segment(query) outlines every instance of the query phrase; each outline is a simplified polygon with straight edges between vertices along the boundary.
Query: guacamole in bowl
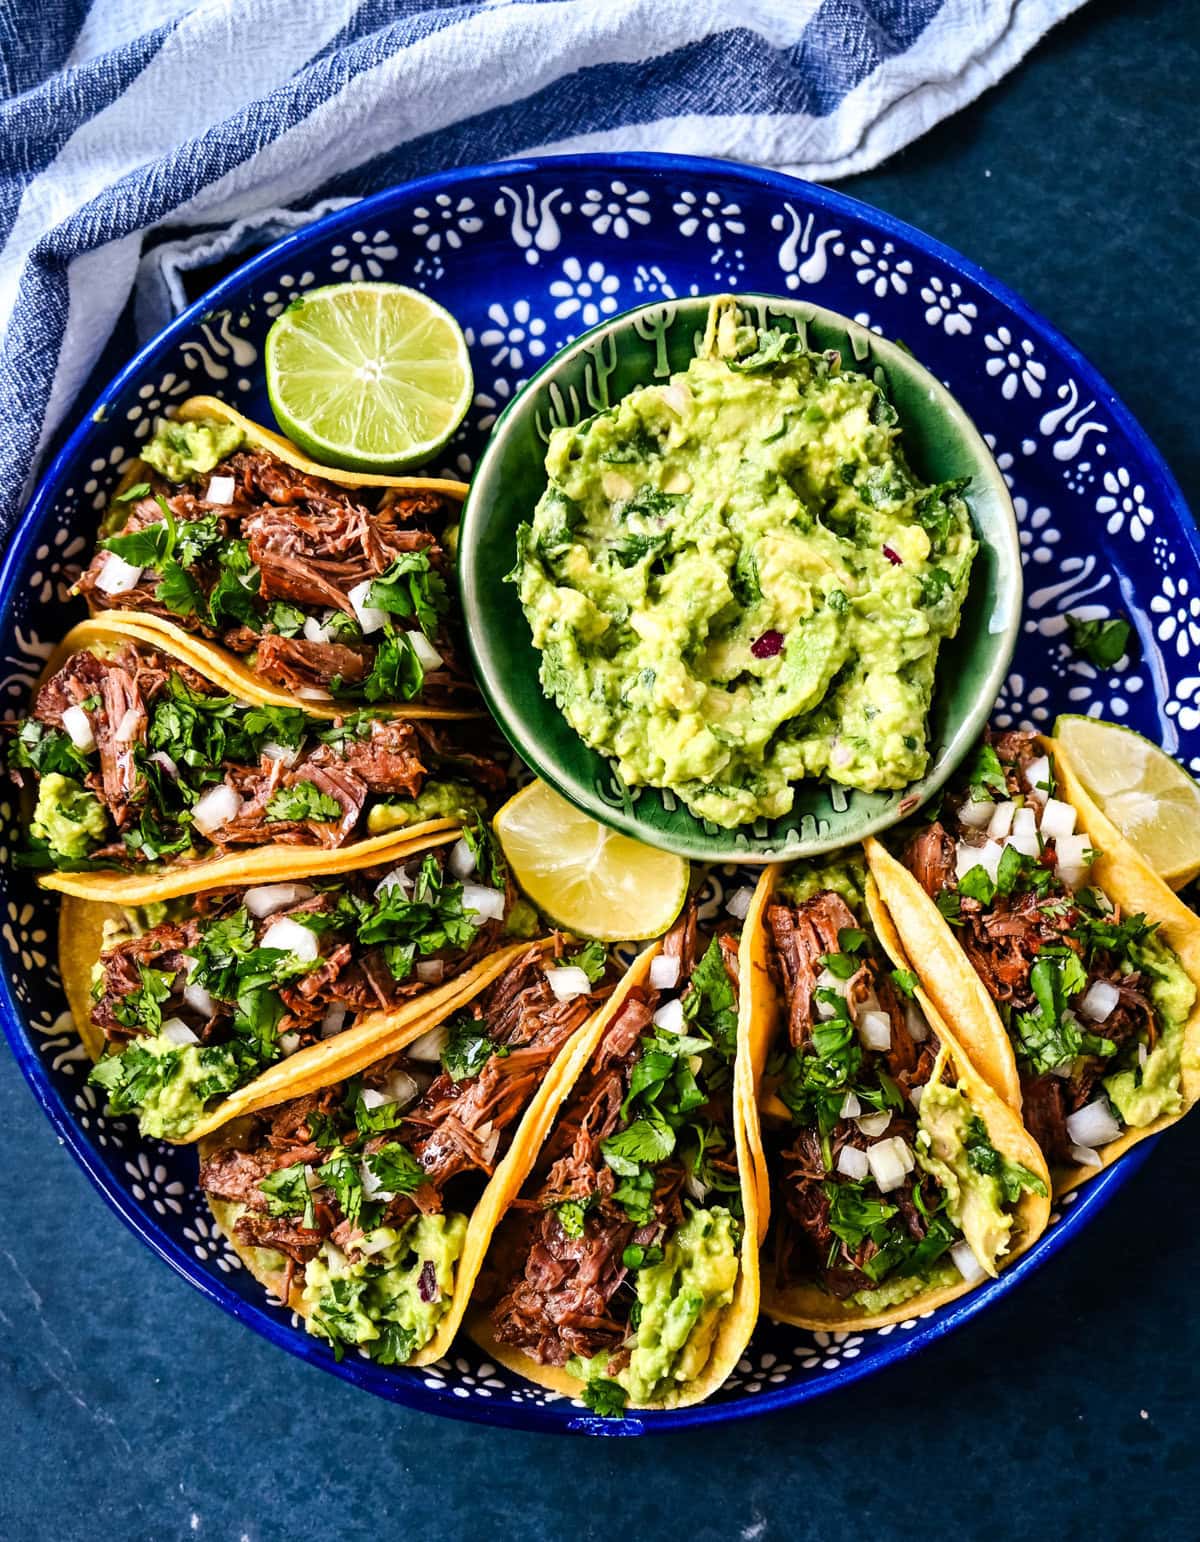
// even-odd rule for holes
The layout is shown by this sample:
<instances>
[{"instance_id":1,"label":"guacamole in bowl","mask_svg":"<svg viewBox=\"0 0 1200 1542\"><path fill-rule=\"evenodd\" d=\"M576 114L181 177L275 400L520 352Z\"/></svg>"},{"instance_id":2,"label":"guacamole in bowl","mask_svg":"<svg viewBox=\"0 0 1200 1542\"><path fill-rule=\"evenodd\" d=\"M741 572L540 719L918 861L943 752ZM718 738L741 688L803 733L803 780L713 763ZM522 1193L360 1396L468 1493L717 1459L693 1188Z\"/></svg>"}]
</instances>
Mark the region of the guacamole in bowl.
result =
<instances>
[{"instance_id":1,"label":"guacamole in bowl","mask_svg":"<svg viewBox=\"0 0 1200 1542\"><path fill-rule=\"evenodd\" d=\"M464 515L459 561L469 631L480 681L501 726L539 773L596 818L689 857L759 859L830 850L883 828L933 794L963 754L1002 682L1015 639L1022 590L1014 516L1004 481L981 438L948 393L905 351L850 321L796 301L731 296L661 302L606 323L559 354L508 407L479 466Z\"/></svg>"},{"instance_id":2,"label":"guacamole in bowl","mask_svg":"<svg viewBox=\"0 0 1200 1542\"><path fill-rule=\"evenodd\" d=\"M740 324L735 300L714 302L703 345L684 371L631 392L605 411L553 431L545 461L549 481L530 522L518 529L515 581L540 659L540 681L582 739L615 763L625 783L669 789L698 817L729 828L789 814L798 781L819 777L868 792L903 789L923 775L929 759L927 721L941 643L956 633L977 548L961 478L929 487L905 463L898 413L873 377L844 368L838 351L810 352L796 331Z\"/></svg>"}]
</instances>

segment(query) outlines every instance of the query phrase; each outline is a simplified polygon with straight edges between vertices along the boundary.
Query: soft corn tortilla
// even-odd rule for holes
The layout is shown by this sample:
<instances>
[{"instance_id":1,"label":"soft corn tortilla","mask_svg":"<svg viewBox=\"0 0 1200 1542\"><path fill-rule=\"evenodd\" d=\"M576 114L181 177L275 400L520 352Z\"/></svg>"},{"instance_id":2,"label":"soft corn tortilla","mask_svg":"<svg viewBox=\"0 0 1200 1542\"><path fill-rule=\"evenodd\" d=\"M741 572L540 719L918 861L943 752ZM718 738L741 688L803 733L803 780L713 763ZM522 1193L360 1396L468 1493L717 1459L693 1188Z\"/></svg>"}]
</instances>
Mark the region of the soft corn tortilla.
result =
<instances>
[{"instance_id":1,"label":"soft corn tortilla","mask_svg":"<svg viewBox=\"0 0 1200 1542\"><path fill-rule=\"evenodd\" d=\"M293 707L301 703L313 717L334 718L352 709L354 704L329 699L298 700L295 694L264 680L243 659L211 641L189 633L166 618L112 608L99 614L116 622L118 631L157 645L164 646L226 690L256 704ZM297 470L346 487L379 487L401 493L413 491L435 491L461 502L467 491L467 483L432 477L402 477L331 469L309 459L290 440L252 421L217 397L195 396L182 403L175 414L177 420L218 419L239 426L250 446L264 449ZM471 718L481 715L477 708L432 707L395 703L385 709L399 716L427 720ZM134 460L121 479L116 496L146 479L152 472L144 461Z\"/></svg>"},{"instance_id":2,"label":"soft corn tortilla","mask_svg":"<svg viewBox=\"0 0 1200 1542\"><path fill-rule=\"evenodd\" d=\"M1068 1193L1095 1177L1134 1145L1177 1122L1200 1098L1200 920L1150 867L1088 795L1066 749L1055 739L1039 736L1040 747L1052 758L1058 782L1057 796L1076 810L1079 829L1086 830L1100 853L1091 870L1091 880L1126 914L1142 913L1159 926L1159 935L1177 954L1186 973L1198 987L1197 1000L1184 1027L1181 1060L1181 1110L1141 1127L1125 1129L1118 1138L1098 1150L1102 1167L1074 1166L1054 1170L1054 1194ZM923 963L916 972L944 1015L950 1017L976 1066L1011 1107L1019 1111L1022 1098L1013 1049L995 1004L955 939L951 928L913 876L873 838L866 842L868 861L906 951Z\"/></svg>"},{"instance_id":3,"label":"soft corn tortilla","mask_svg":"<svg viewBox=\"0 0 1200 1542\"><path fill-rule=\"evenodd\" d=\"M639 959L611 996L567 1041L514 1131L508 1151L489 1180L469 1218L463 1250L456 1266L453 1299L433 1339L407 1363L417 1366L433 1362L446 1353L459 1329L495 1227L524 1184L558 1107L593 1046L619 1008L630 986L643 976L649 963ZM278 1253L249 1247L236 1240L232 1229L240 1208L229 1201L208 1201L217 1223L251 1274L282 1300L284 1272ZM502 971L494 969L485 977L462 982L453 1000L444 1001L422 1018L416 1029L381 1051L374 1050L358 1070L395 1051L466 1005ZM243 1119L200 1142L201 1161L218 1148L245 1141L247 1121ZM301 1089L288 1089L286 1099L339 1081L350 1072L341 1069ZM307 1316L302 1283L293 1283L287 1304L301 1316ZM503 968L528 945L505 952Z\"/></svg>"},{"instance_id":4,"label":"soft corn tortilla","mask_svg":"<svg viewBox=\"0 0 1200 1542\"><path fill-rule=\"evenodd\" d=\"M212 888L328 876L376 864L397 862L458 838L459 826L453 819L437 818L331 848L273 845L256 846L196 860L174 860L153 871L67 871L39 874L40 887L85 899L135 905L160 901ZM39 686L52 677L73 654L96 647L110 651L131 638L172 656L247 703L301 707L319 720L333 715L281 692L279 702L266 702L267 694L247 671L247 684L226 679L210 665L217 661L197 657L188 645L195 640L173 627L169 636L151 618L120 612L108 612L76 625L52 653L39 681Z\"/></svg>"},{"instance_id":5,"label":"soft corn tortilla","mask_svg":"<svg viewBox=\"0 0 1200 1542\"><path fill-rule=\"evenodd\" d=\"M230 1093L174 1143L189 1144L240 1117L353 1076L377 1060L397 1052L478 993L530 947L552 950L553 938L536 943L522 941L501 948L466 973L414 997L395 1008L364 1014L350 1029L306 1047L268 1067L248 1083ZM79 1035L93 1060L98 1060L104 1049L104 1038L91 1021L91 969L100 956L104 920L119 913L119 906L67 896L61 904L59 933L60 967L65 991Z\"/></svg>"},{"instance_id":6,"label":"soft corn tortilla","mask_svg":"<svg viewBox=\"0 0 1200 1542\"><path fill-rule=\"evenodd\" d=\"M1042 1153L1016 1116L992 1090L971 1063L958 1037L949 1027L921 984L915 995L954 1068L954 1078L985 1125L995 1149L1043 1179L1046 1198L1025 1191L1013 1210L1012 1244L1000 1264L1004 1268L1036 1241L1048 1223L1050 1179ZM769 1175L761 1138L758 1103L767 1055L783 1022L782 1006L768 967L768 937L765 922L765 910L786 868L778 865L763 871L744 925L742 976L752 982L753 1007L745 1046L749 1075L746 1115L762 1204L764 1237L770 1202ZM976 1288L963 1280L926 1289L880 1312L868 1313L835 1299L815 1281L776 1289L769 1262L762 1290L762 1309L774 1319L808 1329L861 1329L882 1327L925 1313ZM883 950L894 966L918 973L908 959L874 882L868 877L866 896L868 913Z\"/></svg>"},{"instance_id":7,"label":"soft corn tortilla","mask_svg":"<svg viewBox=\"0 0 1200 1542\"><path fill-rule=\"evenodd\" d=\"M649 1404L629 1403L629 1408L681 1408L704 1401L724 1383L741 1357L755 1327L759 1310L759 1200L746 1124L739 1112L745 1107L745 1091L741 1084L747 1068L742 1049L749 1023L748 992L739 991L739 1044L734 1070L733 1123L744 1213L738 1275L732 1300L722 1315L707 1362L700 1375ZM586 1025L562 1056L527 1114L525 1124L525 1159L519 1181L510 1190L498 1215L502 1215L533 1167L540 1148L553 1126L554 1118L593 1055L619 1006L617 1002L607 1016ZM470 1336L489 1356L527 1380L565 1397L580 1398L585 1384L561 1367L540 1364L512 1346L496 1341L488 1311L475 1307L465 1321ZM655 942L639 956L622 985L621 1000L630 987L644 982L661 943Z\"/></svg>"}]
</instances>

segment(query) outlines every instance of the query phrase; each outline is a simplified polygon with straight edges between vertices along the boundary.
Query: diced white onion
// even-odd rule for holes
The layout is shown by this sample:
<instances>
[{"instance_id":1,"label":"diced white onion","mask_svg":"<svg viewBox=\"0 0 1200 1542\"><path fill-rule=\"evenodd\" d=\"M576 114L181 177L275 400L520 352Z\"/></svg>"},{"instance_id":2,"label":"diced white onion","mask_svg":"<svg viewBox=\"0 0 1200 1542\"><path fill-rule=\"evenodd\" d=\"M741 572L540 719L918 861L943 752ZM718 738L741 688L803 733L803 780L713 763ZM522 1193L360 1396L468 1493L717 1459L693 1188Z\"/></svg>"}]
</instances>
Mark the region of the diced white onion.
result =
<instances>
[{"instance_id":1,"label":"diced white onion","mask_svg":"<svg viewBox=\"0 0 1200 1542\"><path fill-rule=\"evenodd\" d=\"M441 1023L426 1031L405 1048L404 1053L408 1059L418 1062L429 1063L440 1062L443 1048L448 1034L448 1029L446 1023Z\"/></svg>"},{"instance_id":2,"label":"diced white onion","mask_svg":"<svg viewBox=\"0 0 1200 1542\"><path fill-rule=\"evenodd\" d=\"M684 1187L690 1197L698 1203L703 1203L708 1193L708 1186L699 1179L694 1172L689 1172L684 1181Z\"/></svg>"},{"instance_id":3,"label":"diced white onion","mask_svg":"<svg viewBox=\"0 0 1200 1542\"><path fill-rule=\"evenodd\" d=\"M960 881L973 869L982 867L994 882L997 875L1000 860L1003 854L1003 847L996 842L988 841L982 847L960 842L956 848L956 878Z\"/></svg>"},{"instance_id":4,"label":"diced white onion","mask_svg":"<svg viewBox=\"0 0 1200 1542\"><path fill-rule=\"evenodd\" d=\"M676 415L682 418L688 413L692 401L691 394L687 387L681 384L673 382L660 388L659 393L662 400Z\"/></svg>"},{"instance_id":5,"label":"diced white onion","mask_svg":"<svg viewBox=\"0 0 1200 1542\"><path fill-rule=\"evenodd\" d=\"M62 726L69 736L74 747L82 753L89 753L95 749L95 739L89 714L80 706L74 705L64 709L62 716Z\"/></svg>"},{"instance_id":6,"label":"diced white onion","mask_svg":"<svg viewBox=\"0 0 1200 1542\"><path fill-rule=\"evenodd\" d=\"M320 688L308 686L297 687L296 694L303 700L326 703L331 700L329 692Z\"/></svg>"},{"instance_id":7,"label":"diced white onion","mask_svg":"<svg viewBox=\"0 0 1200 1542\"><path fill-rule=\"evenodd\" d=\"M919 1112L921 1102L925 1088L924 1084L915 1086L911 1089L908 1095L908 1099L913 1109Z\"/></svg>"},{"instance_id":8,"label":"diced white onion","mask_svg":"<svg viewBox=\"0 0 1200 1542\"><path fill-rule=\"evenodd\" d=\"M331 1240L327 1239L322 1246L322 1252L331 1272L336 1273L342 1272L346 1269L348 1261L345 1253Z\"/></svg>"},{"instance_id":9,"label":"diced white onion","mask_svg":"<svg viewBox=\"0 0 1200 1542\"><path fill-rule=\"evenodd\" d=\"M385 1100L401 1110L408 1107L419 1095L420 1088L416 1079L409 1073L403 1070L397 1070L390 1074L383 1085L383 1091L386 1095Z\"/></svg>"},{"instance_id":10,"label":"diced white onion","mask_svg":"<svg viewBox=\"0 0 1200 1542\"><path fill-rule=\"evenodd\" d=\"M415 629L406 633L414 653L425 671L435 671L445 663L443 657L437 649L424 635L421 631Z\"/></svg>"},{"instance_id":11,"label":"diced white onion","mask_svg":"<svg viewBox=\"0 0 1200 1542\"><path fill-rule=\"evenodd\" d=\"M840 1151L835 1165L837 1171L853 1181L861 1181L867 1176L869 1165L867 1153L859 1148L845 1144Z\"/></svg>"},{"instance_id":12,"label":"diced white onion","mask_svg":"<svg viewBox=\"0 0 1200 1542\"><path fill-rule=\"evenodd\" d=\"M839 1116L844 1119L855 1118L861 1113L861 1103L854 1091L847 1091L839 1111Z\"/></svg>"},{"instance_id":13,"label":"diced white onion","mask_svg":"<svg viewBox=\"0 0 1200 1542\"><path fill-rule=\"evenodd\" d=\"M234 476L222 475L210 477L206 497L206 501L213 504L228 505L232 503L236 485Z\"/></svg>"},{"instance_id":14,"label":"diced white onion","mask_svg":"<svg viewBox=\"0 0 1200 1542\"><path fill-rule=\"evenodd\" d=\"M314 892L310 887L296 883L282 883L253 887L245 892L244 902L251 915L258 919L262 919L311 897Z\"/></svg>"},{"instance_id":15,"label":"diced white onion","mask_svg":"<svg viewBox=\"0 0 1200 1542\"><path fill-rule=\"evenodd\" d=\"M994 811L987 829L988 836L993 840L1002 841L1011 833L1014 818L1017 808L1015 802L1008 800L995 805Z\"/></svg>"},{"instance_id":16,"label":"diced white onion","mask_svg":"<svg viewBox=\"0 0 1200 1542\"><path fill-rule=\"evenodd\" d=\"M319 644L328 644L332 639L332 635L328 628L316 617L308 616L305 621L303 629L303 635L306 640Z\"/></svg>"},{"instance_id":17,"label":"diced white onion","mask_svg":"<svg viewBox=\"0 0 1200 1542\"><path fill-rule=\"evenodd\" d=\"M265 949L280 950L305 962L315 962L319 955L319 942L315 932L287 916L274 920L264 932L260 940L260 946Z\"/></svg>"},{"instance_id":18,"label":"diced white onion","mask_svg":"<svg viewBox=\"0 0 1200 1542\"><path fill-rule=\"evenodd\" d=\"M652 988L659 991L673 989L678 983L680 971L680 962L678 958L659 953L651 962L649 972L649 983Z\"/></svg>"},{"instance_id":19,"label":"diced white onion","mask_svg":"<svg viewBox=\"0 0 1200 1542\"><path fill-rule=\"evenodd\" d=\"M1025 834L1010 836L1005 842L1005 846L1011 846L1024 856L1034 858L1039 855L1041 848L1036 834L1032 835Z\"/></svg>"},{"instance_id":20,"label":"diced white onion","mask_svg":"<svg viewBox=\"0 0 1200 1542\"><path fill-rule=\"evenodd\" d=\"M368 597L374 583L374 579L366 579L352 587L347 593L347 597L354 611L360 627L364 635L369 635L381 629L387 624L388 616L387 611L369 604Z\"/></svg>"},{"instance_id":21,"label":"diced white onion","mask_svg":"<svg viewBox=\"0 0 1200 1542\"><path fill-rule=\"evenodd\" d=\"M129 707L122 716L115 730L114 739L119 744L130 744L136 739L139 725L143 720L143 714L137 707Z\"/></svg>"},{"instance_id":22,"label":"diced white onion","mask_svg":"<svg viewBox=\"0 0 1200 1542\"><path fill-rule=\"evenodd\" d=\"M612 502L627 500L632 496L635 490L634 485L626 475L616 471L605 471L601 478L601 485L604 496Z\"/></svg>"},{"instance_id":23,"label":"diced white onion","mask_svg":"<svg viewBox=\"0 0 1200 1542\"><path fill-rule=\"evenodd\" d=\"M872 1050L885 1051L891 1047L891 1023L889 1015L880 1011L865 1011L859 1017L859 1027L864 1044Z\"/></svg>"},{"instance_id":24,"label":"diced white onion","mask_svg":"<svg viewBox=\"0 0 1200 1542\"><path fill-rule=\"evenodd\" d=\"M304 1170L304 1174L306 1185L311 1192L316 1190L323 1186L323 1181L320 1177L316 1169L310 1164L306 1164Z\"/></svg>"},{"instance_id":25,"label":"diced white onion","mask_svg":"<svg viewBox=\"0 0 1200 1542\"><path fill-rule=\"evenodd\" d=\"M361 1090L361 1101L366 1109L375 1109L387 1105L393 1101L389 1096L379 1089L366 1087Z\"/></svg>"},{"instance_id":26,"label":"diced white onion","mask_svg":"<svg viewBox=\"0 0 1200 1542\"><path fill-rule=\"evenodd\" d=\"M653 1015L654 1026L667 1033L680 1034L684 1032L684 1021L683 1004L681 998L675 997L660 1006Z\"/></svg>"},{"instance_id":27,"label":"diced white onion","mask_svg":"<svg viewBox=\"0 0 1200 1542\"><path fill-rule=\"evenodd\" d=\"M261 754L268 759L278 762L288 768L294 765L300 757L300 748L281 745L273 741L266 741L261 747Z\"/></svg>"},{"instance_id":28,"label":"diced white onion","mask_svg":"<svg viewBox=\"0 0 1200 1542\"><path fill-rule=\"evenodd\" d=\"M578 966L548 967L544 974L557 1001L568 1002L580 996L590 994L591 983L585 971Z\"/></svg>"},{"instance_id":29,"label":"diced white onion","mask_svg":"<svg viewBox=\"0 0 1200 1542\"><path fill-rule=\"evenodd\" d=\"M1041 835L1045 841L1053 840L1058 841L1073 834L1076 820L1076 812L1070 804L1055 798L1048 798L1043 807L1040 825Z\"/></svg>"},{"instance_id":30,"label":"diced white onion","mask_svg":"<svg viewBox=\"0 0 1200 1542\"><path fill-rule=\"evenodd\" d=\"M498 889L476 884L464 884L461 902L465 911L477 913L484 920L502 920L505 912L505 893Z\"/></svg>"},{"instance_id":31,"label":"diced white onion","mask_svg":"<svg viewBox=\"0 0 1200 1542\"><path fill-rule=\"evenodd\" d=\"M1057 858L1057 874L1071 888L1075 888L1086 874L1090 865L1087 854L1091 849L1090 837L1085 832L1064 837L1055 843Z\"/></svg>"},{"instance_id":32,"label":"diced white onion","mask_svg":"<svg viewBox=\"0 0 1200 1542\"><path fill-rule=\"evenodd\" d=\"M858 1117L855 1121L862 1135L872 1138L880 1136L885 1132L891 1121L892 1115L888 1109Z\"/></svg>"},{"instance_id":33,"label":"diced white onion","mask_svg":"<svg viewBox=\"0 0 1200 1542\"><path fill-rule=\"evenodd\" d=\"M1072 1159L1081 1165L1091 1168L1099 1169L1103 1167L1103 1160L1098 1151L1086 1146L1074 1144L1069 1147Z\"/></svg>"},{"instance_id":34,"label":"diced white onion","mask_svg":"<svg viewBox=\"0 0 1200 1542\"><path fill-rule=\"evenodd\" d=\"M360 1165L363 1194L366 1199L387 1202L395 1197L394 1191L386 1190L371 1168L368 1160L364 1159ZM362 1096L366 1105L366 1094L369 1089L364 1089ZM360 1251L365 1251L360 1246Z\"/></svg>"},{"instance_id":35,"label":"diced white onion","mask_svg":"<svg viewBox=\"0 0 1200 1542\"><path fill-rule=\"evenodd\" d=\"M895 1149L898 1143L898 1138L894 1137L872 1145L866 1153L869 1167L878 1188L884 1193L890 1192L902 1184L907 1173L903 1162Z\"/></svg>"},{"instance_id":36,"label":"diced white onion","mask_svg":"<svg viewBox=\"0 0 1200 1542\"><path fill-rule=\"evenodd\" d=\"M198 984L191 983L184 985L183 994L183 1000L190 1008L206 1019L213 1015L215 1008L215 1002L208 990Z\"/></svg>"},{"instance_id":37,"label":"diced white onion","mask_svg":"<svg viewBox=\"0 0 1200 1542\"><path fill-rule=\"evenodd\" d=\"M1012 835L1017 836L1024 836L1037 835L1037 814L1031 807L1025 805L1015 811L1012 823Z\"/></svg>"},{"instance_id":38,"label":"diced white onion","mask_svg":"<svg viewBox=\"0 0 1200 1542\"><path fill-rule=\"evenodd\" d=\"M377 897L385 893L394 887L400 887L403 893L407 894L413 889L413 879L408 867L404 865L393 869L386 874L375 887L374 893Z\"/></svg>"},{"instance_id":39,"label":"diced white onion","mask_svg":"<svg viewBox=\"0 0 1200 1542\"><path fill-rule=\"evenodd\" d=\"M754 889L748 886L744 886L731 893L726 902L725 909L735 919L744 920L749 910L754 894Z\"/></svg>"},{"instance_id":40,"label":"diced white onion","mask_svg":"<svg viewBox=\"0 0 1200 1542\"><path fill-rule=\"evenodd\" d=\"M443 980L445 972L445 961L441 959L430 959L421 961L416 964L415 973L422 982L428 984L437 984Z\"/></svg>"},{"instance_id":41,"label":"diced white onion","mask_svg":"<svg viewBox=\"0 0 1200 1542\"><path fill-rule=\"evenodd\" d=\"M1097 1023L1105 1022L1119 1002L1120 997L1118 989L1108 981L1096 980L1089 987L1079 1002L1078 1009L1082 1015Z\"/></svg>"},{"instance_id":42,"label":"diced white onion","mask_svg":"<svg viewBox=\"0 0 1200 1542\"><path fill-rule=\"evenodd\" d=\"M298 1032L290 1032L280 1036L279 1043L282 1054L285 1058L295 1054L301 1048L301 1039Z\"/></svg>"},{"instance_id":43,"label":"diced white onion","mask_svg":"<svg viewBox=\"0 0 1200 1542\"><path fill-rule=\"evenodd\" d=\"M1069 1079L1072 1073L1074 1062L1073 1058L1068 1058L1050 1069L1049 1074L1064 1080Z\"/></svg>"},{"instance_id":44,"label":"diced white onion","mask_svg":"<svg viewBox=\"0 0 1200 1542\"><path fill-rule=\"evenodd\" d=\"M961 1240L950 1249L950 1256L966 1284L976 1284L986 1276L986 1271L980 1264L967 1240Z\"/></svg>"},{"instance_id":45,"label":"diced white onion","mask_svg":"<svg viewBox=\"0 0 1200 1542\"><path fill-rule=\"evenodd\" d=\"M1044 802L1049 796L1048 789L1053 777L1048 757L1042 756L1030 763L1024 775L1030 796L1039 802Z\"/></svg>"},{"instance_id":46,"label":"diced white onion","mask_svg":"<svg viewBox=\"0 0 1200 1542\"><path fill-rule=\"evenodd\" d=\"M1138 1063L1140 1067L1144 1067L1149 1057L1149 1051L1148 1046L1144 1043L1138 1043L1137 1052Z\"/></svg>"},{"instance_id":47,"label":"diced white onion","mask_svg":"<svg viewBox=\"0 0 1200 1542\"><path fill-rule=\"evenodd\" d=\"M241 800L235 789L225 783L220 783L207 791L199 798L192 811L193 822L204 835L211 835L236 817L241 807Z\"/></svg>"},{"instance_id":48,"label":"diced white onion","mask_svg":"<svg viewBox=\"0 0 1200 1542\"><path fill-rule=\"evenodd\" d=\"M448 859L448 867L455 878L462 880L468 877L476 868L476 855L469 842L464 838L460 838L451 848Z\"/></svg>"},{"instance_id":49,"label":"diced white onion","mask_svg":"<svg viewBox=\"0 0 1200 1542\"><path fill-rule=\"evenodd\" d=\"M348 1014L348 1009L340 1005L334 1005L326 1013L322 1020L320 1030L321 1038L326 1039L334 1036L342 1031Z\"/></svg>"},{"instance_id":50,"label":"diced white onion","mask_svg":"<svg viewBox=\"0 0 1200 1542\"><path fill-rule=\"evenodd\" d=\"M961 823L972 829L981 830L988 828L995 812L996 806L994 800L968 798L957 812Z\"/></svg>"},{"instance_id":51,"label":"diced white onion","mask_svg":"<svg viewBox=\"0 0 1200 1542\"><path fill-rule=\"evenodd\" d=\"M106 594L118 595L130 592L137 587L143 571L141 567L130 564L114 552L109 552L96 580L96 587Z\"/></svg>"},{"instance_id":52,"label":"diced white onion","mask_svg":"<svg viewBox=\"0 0 1200 1542\"><path fill-rule=\"evenodd\" d=\"M1112 1112L1106 1097L1100 1096L1068 1117L1066 1121L1067 1134L1073 1144L1093 1148L1103 1146L1116 1139L1121 1133L1119 1125Z\"/></svg>"},{"instance_id":53,"label":"diced white onion","mask_svg":"<svg viewBox=\"0 0 1200 1542\"><path fill-rule=\"evenodd\" d=\"M174 780L178 780L178 768L176 763L165 751L156 751L150 757L151 761L157 764Z\"/></svg>"},{"instance_id":54,"label":"diced white onion","mask_svg":"<svg viewBox=\"0 0 1200 1542\"><path fill-rule=\"evenodd\" d=\"M489 1133L482 1139L481 1154L485 1162L491 1165L498 1151L502 1130L489 1127ZM480 1126L476 1134L482 1137L484 1126Z\"/></svg>"},{"instance_id":55,"label":"diced white onion","mask_svg":"<svg viewBox=\"0 0 1200 1542\"><path fill-rule=\"evenodd\" d=\"M929 1036L929 1027L922 1010L916 1000L905 1000L905 1019L908 1032L915 1044L925 1042Z\"/></svg>"},{"instance_id":56,"label":"diced white onion","mask_svg":"<svg viewBox=\"0 0 1200 1542\"><path fill-rule=\"evenodd\" d=\"M185 1046L200 1043L198 1036L181 1018L171 1017L162 1023L161 1032L163 1036L176 1046Z\"/></svg>"}]
</instances>

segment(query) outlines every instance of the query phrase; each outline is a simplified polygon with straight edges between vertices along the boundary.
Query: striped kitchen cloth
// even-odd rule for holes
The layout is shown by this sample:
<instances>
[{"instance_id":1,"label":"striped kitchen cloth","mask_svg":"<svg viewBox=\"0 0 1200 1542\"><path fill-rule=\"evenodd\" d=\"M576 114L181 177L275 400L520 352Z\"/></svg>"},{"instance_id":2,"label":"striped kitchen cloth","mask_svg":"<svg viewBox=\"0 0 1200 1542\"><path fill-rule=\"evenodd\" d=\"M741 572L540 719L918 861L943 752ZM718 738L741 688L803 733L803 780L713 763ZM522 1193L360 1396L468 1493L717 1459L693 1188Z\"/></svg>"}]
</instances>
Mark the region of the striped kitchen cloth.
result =
<instances>
[{"instance_id":1,"label":"striped kitchen cloth","mask_svg":"<svg viewBox=\"0 0 1200 1542\"><path fill-rule=\"evenodd\" d=\"M828 180L872 166L987 88L1080 0L351 0L0 0L0 466L0 536L10 528L39 462L126 308L147 240L163 229L202 232L211 257L297 222L296 207L358 196L433 170L532 152L651 149L730 157Z\"/></svg>"}]
</instances>

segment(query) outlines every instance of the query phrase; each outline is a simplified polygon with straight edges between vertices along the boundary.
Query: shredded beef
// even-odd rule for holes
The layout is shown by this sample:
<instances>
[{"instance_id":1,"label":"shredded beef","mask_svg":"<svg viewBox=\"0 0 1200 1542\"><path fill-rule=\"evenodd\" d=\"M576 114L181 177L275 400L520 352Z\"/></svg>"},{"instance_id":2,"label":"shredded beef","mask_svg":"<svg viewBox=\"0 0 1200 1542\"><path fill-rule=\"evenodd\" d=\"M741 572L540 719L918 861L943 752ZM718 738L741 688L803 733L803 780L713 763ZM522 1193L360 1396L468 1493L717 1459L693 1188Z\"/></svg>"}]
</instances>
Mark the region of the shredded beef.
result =
<instances>
[{"instance_id":1,"label":"shredded beef","mask_svg":"<svg viewBox=\"0 0 1200 1542\"><path fill-rule=\"evenodd\" d=\"M936 821L919 832L910 842L904 854L904 862L930 897L936 899L954 876L956 855L954 839L940 821Z\"/></svg>"},{"instance_id":2,"label":"shredded beef","mask_svg":"<svg viewBox=\"0 0 1200 1542\"><path fill-rule=\"evenodd\" d=\"M370 668L373 650L365 647L313 642L271 634L258 639L255 666L256 672L272 683L291 690L325 689L336 679L352 686L364 680Z\"/></svg>"},{"instance_id":3,"label":"shredded beef","mask_svg":"<svg viewBox=\"0 0 1200 1542\"><path fill-rule=\"evenodd\" d=\"M788 1031L792 1048L801 1048L811 1032L813 1014L812 997L824 954L840 952L838 933L840 929L857 927L857 921L843 899L833 891L823 891L797 907L778 904L768 905L766 918L788 1006Z\"/></svg>"}]
</instances>

